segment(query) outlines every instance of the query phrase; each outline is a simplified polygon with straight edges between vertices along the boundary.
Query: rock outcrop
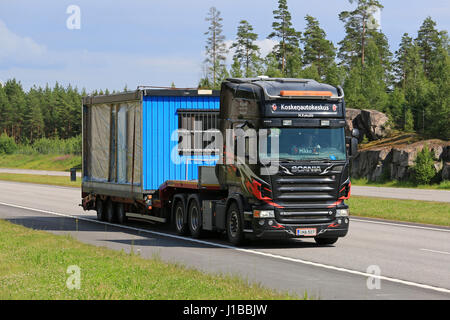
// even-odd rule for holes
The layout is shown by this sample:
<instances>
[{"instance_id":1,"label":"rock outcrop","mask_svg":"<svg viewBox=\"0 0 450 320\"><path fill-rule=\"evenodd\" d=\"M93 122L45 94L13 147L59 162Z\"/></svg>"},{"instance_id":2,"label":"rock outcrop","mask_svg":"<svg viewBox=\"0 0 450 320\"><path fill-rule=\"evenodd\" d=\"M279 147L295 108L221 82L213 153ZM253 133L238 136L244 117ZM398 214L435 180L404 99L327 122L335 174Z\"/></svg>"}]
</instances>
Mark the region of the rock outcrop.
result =
<instances>
[{"instance_id":1,"label":"rock outcrop","mask_svg":"<svg viewBox=\"0 0 450 320\"><path fill-rule=\"evenodd\" d=\"M346 111L347 135L351 132L353 128L357 128L360 132L360 136L359 140L362 141L365 136L371 141L383 138L387 136L390 131L389 120L387 116L383 113L379 111L375 110L363 110L347 108Z\"/></svg>"},{"instance_id":2,"label":"rock outcrop","mask_svg":"<svg viewBox=\"0 0 450 320\"><path fill-rule=\"evenodd\" d=\"M421 151L425 144L433 151L434 155L436 173L442 176L442 180L450 180L450 142L446 142L436 139L431 140L421 141L407 145L397 145L393 146L377 147L361 150L357 155L353 161L352 168L352 177L359 178L366 178L371 181L376 181L385 178L396 180L408 180L412 173L412 167L419 151Z\"/></svg>"}]
</instances>

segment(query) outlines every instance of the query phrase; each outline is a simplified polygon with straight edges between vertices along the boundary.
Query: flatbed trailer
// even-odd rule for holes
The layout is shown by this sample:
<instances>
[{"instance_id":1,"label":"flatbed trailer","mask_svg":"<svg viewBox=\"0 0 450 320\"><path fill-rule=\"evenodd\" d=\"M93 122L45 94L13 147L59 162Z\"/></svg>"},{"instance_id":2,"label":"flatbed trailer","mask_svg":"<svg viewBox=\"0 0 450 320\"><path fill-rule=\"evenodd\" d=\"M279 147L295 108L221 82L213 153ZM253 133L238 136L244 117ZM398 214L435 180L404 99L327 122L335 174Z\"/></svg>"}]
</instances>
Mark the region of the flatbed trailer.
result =
<instances>
[{"instance_id":1,"label":"flatbed trailer","mask_svg":"<svg viewBox=\"0 0 450 320\"><path fill-rule=\"evenodd\" d=\"M342 89L305 79L283 79L256 78L252 79L229 79L222 84L221 91L203 90L165 90L145 89L114 95L83 98L83 164L82 205L85 210L96 210L98 219L112 222L125 223L129 217L172 224L178 234L199 238L207 231L225 232L231 244L240 245L245 239L314 238L318 244L331 244L347 234L349 225L349 208L344 202L350 195L349 163L356 151L358 131L354 131L351 137L345 137L345 106ZM263 139L267 145L263 153ZM252 142L257 151L253 153Z\"/></svg>"}]
</instances>

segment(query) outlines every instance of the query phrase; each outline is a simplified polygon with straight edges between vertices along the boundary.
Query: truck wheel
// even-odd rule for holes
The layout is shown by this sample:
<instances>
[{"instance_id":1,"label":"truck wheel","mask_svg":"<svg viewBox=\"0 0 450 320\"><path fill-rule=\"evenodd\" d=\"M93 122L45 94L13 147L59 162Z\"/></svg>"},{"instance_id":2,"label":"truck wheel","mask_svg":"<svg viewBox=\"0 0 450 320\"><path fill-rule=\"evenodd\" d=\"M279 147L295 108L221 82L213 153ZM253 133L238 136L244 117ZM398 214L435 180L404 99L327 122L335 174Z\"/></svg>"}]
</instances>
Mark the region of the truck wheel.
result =
<instances>
[{"instance_id":1,"label":"truck wheel","mask_svg":"<svg viewBox=\"0 0 450 320\"><path fill-rule=\"evenodd\" d=\"M193 200L190 204L189 206L188 213L189 229L191 234L193 238L200 238L202 234L202 214L201 209L197 201Z\"/></svg>"},{"instance_id":2,"label":"truck wheel","mask_svg":"<svg viewBox=\"0 0 450 320\"><path fill-rule=\"evenodd\" d=\"M331 238L315 238L316 243L319 245L330 245L336 243L338 239L338 237L335 237Z\"/></svg>"},{"instance_id":3,"label":"truck wheel","mask_svg":"<svg viewBox=\"0 0 450 320\"><path fill-rule=\"evenodd\" d=\"M106 220L105 213L105 209L104 202L99 198L97 199L96 200L96 205L97 219L100 221L104 221Z\"/></svg>"},{"instance_id":4,"label":"truck wheel","mask_svg":"<svg viewBox=\"0 0 450 320\"><path fill-rule=\"evenodd\" d=\"M184 206L182 202L178 200L175 204L174 211L174 223L176 231L179 235L186 235L187 233L187 227L186 222L184 218Z\"/></svg>"},{"instance_id":5,"label":"truck wheel","mask_svg":"<svg viewBox=\"0 0 450 320\"><path fill-rule=\"evenodd\" d=\"M117 221L119 224L123 224L126 223L127 219L123 203L118 203L115 205L116 209L116 213Z\"/></svg>"},{"instance_id":6,"label":"truck wheel","mask_svg":"<svg viewBox=\"0 0 450 320\"><path fill-rule=\"evenodd\" d=\"M106 202L106 220L111 223L113 223L116 221L115 212L114 208L115 206L111 199L109 197L108 200Z\"/></svg>"},{"instance_id":7,"label":"truck wheel","mask_svg":"<svg viewBox=\"0 0 450 320\"><path fill-rule=\"evenodd\" d=\"M237 204L233 202L228 209L227 214L227 225L226 223L228 239L233 245L237 246L242 244L244 240L243 224L242 222L241 215L238 208Z\"/></svg>"}]
</instances>

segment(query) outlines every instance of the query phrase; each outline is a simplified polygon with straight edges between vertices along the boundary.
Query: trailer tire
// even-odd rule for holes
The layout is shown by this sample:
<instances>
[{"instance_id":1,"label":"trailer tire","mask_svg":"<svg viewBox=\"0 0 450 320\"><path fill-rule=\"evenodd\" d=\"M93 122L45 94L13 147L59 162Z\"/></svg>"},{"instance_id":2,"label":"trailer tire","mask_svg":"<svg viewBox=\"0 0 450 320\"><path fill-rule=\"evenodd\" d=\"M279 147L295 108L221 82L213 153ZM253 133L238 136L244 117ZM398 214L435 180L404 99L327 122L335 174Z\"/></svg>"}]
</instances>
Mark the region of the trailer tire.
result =
<instances>
[{"instance_id":1,"label":"trailer tire","mask_svg":"<svg viewBox=\"0 0 450 320\"><path fill-rule=\"evenodd\" d=\"M187 224L184 218L185 214L185 210L184 205L182 201L176 201L174 205L174 211L173 209L174 215L174 224L176 232L180 235L186 235L188 230Z\"/></svg>"},{"instance_id":2,"label":"trailer tire","mask_svg":"<svg viewBox=\"0 0 450 320\"><path fill-rule=\"evenodd\" d=\"M194 238L200 238L202 235L202 212L197 200L193 199L189 204L188 213L188 224L191 235Z\"/></svg>"},{"instance_id":3,"label":"trailer tire","mask_svg":"<svg viewBox=\"0 0 450 320\"><path fill-rule=\"evenodd\" d=\"M315 238L315 242L319 245L330 245L336 243L338 239L338 237L335 237L331 238Z\"/></svg>"},{"instance_id":4,"label":"trailer tire","mask_svg":"<svg viewBox=\"0 0 450 320\"><path fill-rule=\"evenodd\" d=\"M227 211L227 216L226 225L228 238L229 242L236 246L243 244L244 240L243 223L241 214L238 207L237 203L233 201L230 205Z\"/></svg>"},{"instance_id":5,"label":"trailer tire","mask_svg":"<svg viewBox=\"0 0 450 320\"><path fill-rule=\"evenodd\" d=\"M127 219L124 206L123 203L116 203L115 207L116 211L116 215L117 221L119 224L123 224L127 222Z\"/></svg>"},{"instance_id":6,"label":"trailer tire","mask_svg":"<svg viewBox=\"0 0 450 320\"><path fill-rule=\"evenodd\" d=\"M105 213L105 206L103 201L99 198L96 199L96 204L97 220L101 221L105 221L106 220Z\"/></svg>"},{"instance_id":7,"label":"trailer tire","mask_svg":"<svg viewBox=\"0 0 450 320\"><path fill-rule=\"evenodd\" d=\"M107 222L114 223L116 220L115 206L111 199L109 197L106 202L106 213L105 211L106 216L106 220Z\"/></svg>"}]
</instances>

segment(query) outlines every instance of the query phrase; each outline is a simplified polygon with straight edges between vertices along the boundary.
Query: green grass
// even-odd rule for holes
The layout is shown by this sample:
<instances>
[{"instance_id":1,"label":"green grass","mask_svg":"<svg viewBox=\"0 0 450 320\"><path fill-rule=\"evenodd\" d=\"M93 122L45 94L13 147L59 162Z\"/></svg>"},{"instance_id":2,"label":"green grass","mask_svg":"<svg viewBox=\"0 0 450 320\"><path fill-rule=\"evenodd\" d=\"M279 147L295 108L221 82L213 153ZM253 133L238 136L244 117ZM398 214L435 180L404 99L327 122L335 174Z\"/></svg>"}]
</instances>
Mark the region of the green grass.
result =
<instances>
[{"instance_id":1,"label":"green grass","mask_svg":"<svg viewBox=\"0 0 450 320\"><path fill-rule=\"evenodd\" d=\"M376 218L417 223L429 224L445 226L450 226L450 203L409 200L388 199L353 196L347 201L350 208L351 215L356 216Z\"/></svg>"},{"instance_id":2,"label":"green grass","mask_svg":"<svg viewBox=\"0 0 450 320\"><path fill-rule=\"evenodd\" d=\"M30 169L39 170L62 171L69 171L73 167L81 167L81 155L52 155L34 154L30 155L24 154L16 154L8 155L2 154L0 157L0 167L7 168Z\"/></svg>"},{"instance_id":3,"label":"green grass","mask_svg":"<svg viewBox=\"0 0 450 320\"><path fill-rule=\"evenodd\" d=\"M9 181L21 182L41 184L55 185L59 186L76 187L81 187L81 178L77 176L77 181L70 181L70 177L56 176L36 175L24 174L4 173L0 173L0 180Z\"/></svg>"},{"instance_id":4,"label":"green grass","mask_svg":"<svg viewBox=\"0 0 450 320\"><path fill-rule=\"evenodd\" d=\"M225 275L211 275L179 265L166 263L157 257L145 259L137 255L81 243L69 236L60 236L41 231L34 230L0 220L0 299L163 299L249 299L253 300L268 299L299 299L292 295L271 290L256 284L251 285L239 278ZM81 288L70 290L65 286L69 275L66 269L72 265L78 266L81 271Z\"/></svg>"},{"instance_id":5,"label":"green grass","mask_svg":"<svg viewBox=\"0 0 450 320\"><path fill-rule=\"evenodd\" d=\"M450 190L450 181L446 180L439 183L441 184L419 185L412 182L406 181L398 181L394 180L394 181L375 182L369 181L365 178L356 179L352 177L352 185L361 186L387 187L404 188L432 189Z\"/></svg>"}]
</instances>

